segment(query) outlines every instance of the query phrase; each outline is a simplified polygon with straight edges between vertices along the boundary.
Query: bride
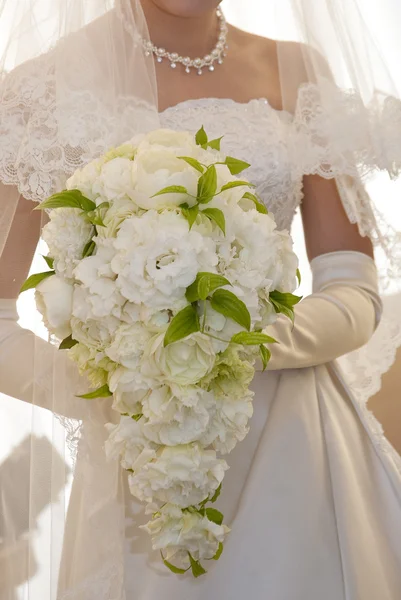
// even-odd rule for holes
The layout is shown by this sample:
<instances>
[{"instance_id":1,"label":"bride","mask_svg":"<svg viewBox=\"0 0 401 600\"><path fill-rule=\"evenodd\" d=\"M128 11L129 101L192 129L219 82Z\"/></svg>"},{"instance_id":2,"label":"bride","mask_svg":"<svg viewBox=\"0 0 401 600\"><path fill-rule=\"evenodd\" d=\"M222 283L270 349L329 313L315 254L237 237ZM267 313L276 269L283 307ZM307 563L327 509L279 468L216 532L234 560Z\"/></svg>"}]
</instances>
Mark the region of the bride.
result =
<instances>
[{"instance_id":1,"label":"bride","mask_svg":"<svg viewBox=\"0 0 401 600\"><path fill-rule=\"evenodd\" d=\"M336 17L335 3L281 2L279 8L249 0L245 6L227 1L227 14L246 26L247 13L260 12L259 26L281 13L283 24L302 34L290 42L264 37L227 25L218 0L153 0L83 3L79 0L67 4L61 1L30 6L15 16L3 69L18 65L2 80L0 112L1 239L0 316L0 392L32 404L31 480L29 501L30 543L24 547L18 575L10 563L5 571L5 600L13 599L18 584L35 600L196 600L239 600L243 598L285 600L397 600L401 589L401 460L357 395L356 370L352 390L338 359L365 345L381 325L382 307L371 239L382 246L390 266L396 262L388 229L384 234L362 180L378 168L394 174L401 168L399 147L400 105L395 97L374 96L375 81L358 41L352 49L347 34L367 33L353 2L344 3L342 17ZM202 124L213 137L223 136L224 152L250 162L249 176L280 229L289 229L298 206L301 210L308 255L313 275L313 293L297 306L295 324L280 318L270 333L279 341L267 370L254 378L254 412L248 437L231 453L222 493L216 504L232 528L221 559L208 566L208 573L197 580L168 572L140 526L148 520L128 490L125 472L104 457L105 424L115 419L108 399L86 402L75 397L81 382L63 353L16 324L15 298L31 264L41 226L40 211L33 212L27 200L40 201L62 187L68 174L112 145L156 127L196 131ZM55 417L50 426L53 446L44 461L43 440L35 441L35 429L44 412ZM11 519L4 525L4 540L15 549L21 527ZM49 506L40 545L35 520L46 498ZM71 490L70 469L61 459L69 446L75 460ZM12 514L6 490L1 497L6 512ZM317 50L299 42L312 41ZM368 106L369 91L376 100ZM349 15L348 31L342 19ZM355 90L346 93L339 85Z\"/></svg>"}]
</instances>

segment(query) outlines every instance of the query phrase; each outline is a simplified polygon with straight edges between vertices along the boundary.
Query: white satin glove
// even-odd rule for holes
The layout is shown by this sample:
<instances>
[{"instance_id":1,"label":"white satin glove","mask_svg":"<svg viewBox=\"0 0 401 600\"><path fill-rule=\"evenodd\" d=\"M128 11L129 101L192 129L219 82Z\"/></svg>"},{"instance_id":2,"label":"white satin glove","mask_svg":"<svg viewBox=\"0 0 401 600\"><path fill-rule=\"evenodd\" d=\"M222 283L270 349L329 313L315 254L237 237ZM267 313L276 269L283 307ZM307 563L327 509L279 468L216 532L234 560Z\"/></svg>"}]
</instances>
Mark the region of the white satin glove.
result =
<instances>
[{"instance_id":1,"label":"white satin glove","mask_svg":"<svg viewBox=\"0 0 401 600\"><path fill-rule=\"evenodd\" d=\"M272 356L267 368L269 370L293 369L311 367L327 363L364 345L369 341L380 319L382 307L378 291L377 273L374 261L365 254L352 251L339 251L319 256L310 262L313 276L313 293L295 306L295 322L294 327L289 319L281 315L274 325L267 328L266 332L280 342L271 348Z\"/></svg>"}]
</instances>

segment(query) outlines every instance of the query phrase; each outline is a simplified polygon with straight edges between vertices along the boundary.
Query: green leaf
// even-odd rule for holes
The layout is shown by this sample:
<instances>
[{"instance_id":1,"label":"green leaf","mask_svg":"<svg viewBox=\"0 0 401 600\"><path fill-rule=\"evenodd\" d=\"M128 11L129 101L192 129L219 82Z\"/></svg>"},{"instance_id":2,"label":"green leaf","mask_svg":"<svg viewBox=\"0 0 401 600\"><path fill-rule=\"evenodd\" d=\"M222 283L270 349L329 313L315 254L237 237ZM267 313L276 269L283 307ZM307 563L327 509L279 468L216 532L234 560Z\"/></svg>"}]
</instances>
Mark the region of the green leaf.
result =
<instances>
[{"instance_id":1,"label":"green leaf","mask_svg":"<svg viewBox=\"0 0 401 600\"><path fill-rule=\"evenodd\" d=\"M142 418L143 414L135 414L137 415L132 415L131 418L136 421L138 421Z\"/></svg>"},{"instance_id":2,"label":"green leaf","mask_svg":"<svg viewBox=\"0 0 401 600\"><path fill-rule=\"evenodd\" d=\"M296 276L298 280L298 285L301 285L302 277L301 279L301 274L299 269L297 269L296 274Z\"/></svg>"},{"instance_id":3,"label":"green leaf","mask_svg":"<svg viewBox=\"0 0 401 600\"><path fill-rule=\"evenodd\" d=\"M222 137L210 141L210 142L207 143L207 146L210 148L220 151L221 147L221 141L223 138L223 136L220 136Z\"/></svg>"},{"instance_id":4,"label":"green leaf","mask_svg":"<svg viewBox=\"0 0 401 600\"><path fill-rule=\"evenodd\" d=\"M20 293L36 287L40 282L49 277L55 274L55 271L51 270L51 271L44 272L32 275L28 278L22 286L20 290Z\"/></svg>"},{"instance_id":5,"label":"green leaf","mask_svg":"<svg viewBox=\"0 0 401 600\"><path fill-rule=\"evenodd\" d=\"M218 549L216 553L213 557L213 560L218 560L220 557L223 551L224 547L222 543L220 541L219 544Z\"/></svg>"},{"instance_id":6,"label":"green leaf","mask_svg":"<svg viewBox=\"0 0 401 600\"><path fill-rule=\"evenodd\" d=\"M199 561L196 561L189 552L188 553L190 560L192 572L193 576L196 578L206 573L206 571L202 566Z\"/></svg>"},{"instance_id":7,"label":"green leaf","mask_svg":"<svg viewBox=\"0 0 401 600\"><path fill-rule=\"evenodd\" d=\"M103 202L97 206L97 210L106 209L110 208L110 203L106 201L104 202Z\"/></svg>"},{"instance_id":8,"label":"green leaf","mask_svg":"<svg viewBox=\"0 0 401 600\"><path fill-rule=\"evenodd\" d=\"M205 169L204 168L201 164L200 162L193 158L192 157L180 156L178 158L184 161L191 166L201 173L203 173Z\"/></svg>"},{"instance_id":9,"label":"green leaf","mask_svg":"<svg viewBox=\"0 0 401 600\"><path fill-rule=\"evenodd\" d=\"M105 225L101 216L97 211L93 211L90 213L88 213L88 219L93 225L98 226L105 227Z\"/></svg>"},{"instance_id":10,"label":"green leaf","mask_svg":"<svg viewBox=\"0 0 401 600\"><path fill-rule=\"evenodd\" d=\"M242 197L248 199L254 202L256 210L260 213L263 214L268 214L268 211L264 204L259 201L257 197L253 194L249 192L246 192Z\"/></svg>"},{"instance_id":11,"label":"green leaf","mask_svg":"<svg viewBox=\"0 0 401 600\"><path fill-rule=\"evenodd\" d=\"M236 175L247 169L251 166L250 164L244 161L233 158L234 157L227 156L225 163L229 169L232 175Z\"/></svg>"},{"instance_id":12,"label":"green leaf","mask_svg":"<svg viewBox=\"0 0 401 600\"><path fill-rule=\"evenodd\" d=\"M181 186L176 186L172 185L174 186L168 186L164 188L152 196L152 198L165 194L173 193L182 194L188 194L188 190L185 187Z\"/></svg>"},{"instance_id":13,"label":"green leaf","mask_svg":"<svg viewBox=\"0 0 401 600\"><path fill-rule=\"evenodd\" d=\"M263 345L260 345L260 351L263 367L263 372L267 367L267 365L270 360L271 356L271 354L270 350Z\"/></svg>"},{"instance_id":14,"label":"green leaf","mask_svg":"<svg viewBox=\"0 0 401 600\"><path fill-rule=\"evenodd\" d=\"M198 181L197 198L199 203L206 203L213 199L216 193L217 187L217 176L216 167L212 164L206 171L199 179Z\"/></svg>"},{"instance_id":15,"label":"green leaf","mask_svg":"<svg viewBox=\"0 0 401 600\"><path fill-rule=\"evenodd\" d=\"M189 567L186 569L182 569L177 567L173 565L165 559L164 558L162 552L160 552L164 563L170 570L171 571L176 574L183 574L187 572L191 567Z\"/></svg>"},{"instance_id":16,"label":"green leaf","mask_svg":"<svg viewBox=\"0 0 401 600\"><path fill-rule=\"evenodd\" d=\"M46 256L42 255L46 263L50 269L53 269L54 267L54 259L49 256Z\"/></svg>"},{"instance_id":17,"label":"green leaf","mask_svg":"<svg viewBox=\"0 0 401 600\"><path fill-rule=\"evenodd\" d=\"M189 207L186 203L180 206L180 207L182 211L182 215L185 217L189 224L189 228L191 229L199 213L199 205L197 204L191 207Z\"/></svg>"},{"instance_id":18,"label":"green leaf","mask_svg":"<svg viewBox=\"0 0 401 600\"><path fill-rule=\"evenodd\" d=\"M222 186L221 191L226 191L226 190L238 187L246 186L249 187L256 187L253 185L246 181L241 181L237 180L239 181L233 181L226 184Z\"/></svg>"},{"instance_id":19,"label":"green leaf","mask_svg":"<svg viewBox=\"0 0 401 600\"><path fill-rule=\"evenodd\" d=\"M186 297L188 301L192 303L200 300L204 300L215 290L226 285L231 285L229 281L224 277L215 273L199 272L194 283L189 286L186 291Z\"/></svg>"},{"instance_id":20,"label":"green leaf","mask_svg":"<svg viewBox=\"0 0 401 600\"><path fill-rule=\"evenodd\" d=\"M269 293L269 299L274 302L289 307L291 307L297 304L302 300L302 296L297 296L290 293L282 293L278 291L274 291Z\"/></svg>"},{"instance_id":21,"label":"green leaf","mask_svg":"<svg viewBox=\"0 0 401 600\"><path fill-rule=\"evenodd\" d=\"M193 305L189 305L177 313L170 323L164 338L164 347L170 344L180 340L200 330L199 318Z\"/></svg>"},{"instance_id":22,"label":"green leaf","mask_svg":"<svg viewBox=\"0 0 401 600\"><path fill-rule=\"evenodd\" d=\"M245 345L258 345L266 343L277 343L277 340L267 335L260 332L240 332L231 337L231 342L233 343Z\"/></svg>"},{"instance_id":23,"label":"green leaf","mask_svg":"<svg viewBox=\"0 0 401 600\"><path fill-rule=\"evenodd\" d=\"M34 210L54 209L64 207L78 208L87 212L96 209L96 204L92 201L84 196L79 190L65 190L51 196L39 204Z\"/></svg>"},{"instance_id":24,"label":"green leaf","mask_svg":"<svg viewBox=\"0 0 401 600\"><path fill-rule=\"evenodd\" d=\"M197 145L202 146L208 143L208 137L205 131L203 125L200 130L196 133L195 140Z\"/></svg>"},{"instance_id":25,"label":"green leaf","mask_svg":"<svg viewBox=\"0 0 401 600\"><path fill-rule=\"evenodd\" d=\"M220 484L216 490L213 496L210 500L210 502L214 503L218 498L220 495L222 489L222 485L220 482Z\"/></svg>"},{"instance_id":26,"label":"green leaf","mask_svg":"<svg viewBox=\"0 0 401 600\"><path fill-rule=\"evenodd\" d=\"M230 318L249 331L251 324L251 319L250 314L244 302L243 302L233 293L227 290L218 289L213 295L211 299L211 305L213 309L227 317Z\"/></svg>"},{"instance_id":27,"label":"green leaf","mask_svg":"<svg viewBox=\"0 0 401 600\"><path fill-rule=\"evenodd\" d=\"M293 308L289 307L286 306L276 302L274 300L270 300L276 312L284 315L290 319L293 324L295 319L295 314Z\"/></svg>"},{"instance_id":28,"label":"green leaf","mask_svg":"<svg viewBox=\"0 0 401 600\"><path fill-rule=\"evenodd\" d=\"M222 231L225 235L225 218L224 213L220 209L214 208L208 208L201 211L204 214L218 226Z\"/></svg>"},{"instance_id":29,"label":"green leaf","mask_svg":"<svg viewBox=\"0 0 401 600\"><path fill-rule=\"evenodd\" d=\"M71 337L73 336L71 335L66 338L60 343L59 350L63 350L72 348L74 346L79 342Z\"/></svg>"},{"instance_id":30,"label":"green leaf","mask_svg":"<svg viewBox=\"0 0 401 600\"><path fill-rule=\"evenodd\" d=\"M85 258L89 256L93 255L94 249L95 251L96 246L95 242L92 240L90 240L85 246L82 253L82 258Z\"/></svg>"},{"instance_id":31,"label":"green leaf","mask_svg":"<svg viewBox=\"0 0 401 600\"><path fill-rule=\"evenodd\" d=\"M107 384L91 392L83 395L78 395L77 397L85 399L93 399L107 397L113 396Z\"/></svg>"},{"instance_id":32,"label":"green leaf","mask_svg":"<svg viewBox=\"0 0 401 600\"><path fill-rule=\"evenodd\" d=\"M221 525L223 521L223 514L215 508L210 507L205 509L205 513L207 518L211 521L219 525Z\"/></svg>"}]
</instances>

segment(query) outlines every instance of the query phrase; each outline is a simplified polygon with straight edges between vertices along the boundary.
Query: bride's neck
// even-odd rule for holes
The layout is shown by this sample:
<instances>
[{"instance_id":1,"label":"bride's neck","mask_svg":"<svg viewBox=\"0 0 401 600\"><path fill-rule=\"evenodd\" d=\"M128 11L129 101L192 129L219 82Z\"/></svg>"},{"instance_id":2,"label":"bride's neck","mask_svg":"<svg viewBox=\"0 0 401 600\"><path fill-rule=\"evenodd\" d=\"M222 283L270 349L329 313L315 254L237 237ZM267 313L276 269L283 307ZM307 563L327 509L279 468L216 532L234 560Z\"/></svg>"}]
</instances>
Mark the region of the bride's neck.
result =
<instances>
[{"instance_id":1,"label":"bride's neck","mask_svg":"<svg viewBox=\"0 0 401 600\"><path fill-rule=\"evenodd\" d=\"M180 17L167 12L158 7L152 0L141 0L142 7L145 15L148 26L151 41L158 47L162 47L171 52L176 52L183 56L193 57L206 55L216 43L218 34L218 20L215 9L199 16L193 17Z\"/></svg>"}]
</instances>

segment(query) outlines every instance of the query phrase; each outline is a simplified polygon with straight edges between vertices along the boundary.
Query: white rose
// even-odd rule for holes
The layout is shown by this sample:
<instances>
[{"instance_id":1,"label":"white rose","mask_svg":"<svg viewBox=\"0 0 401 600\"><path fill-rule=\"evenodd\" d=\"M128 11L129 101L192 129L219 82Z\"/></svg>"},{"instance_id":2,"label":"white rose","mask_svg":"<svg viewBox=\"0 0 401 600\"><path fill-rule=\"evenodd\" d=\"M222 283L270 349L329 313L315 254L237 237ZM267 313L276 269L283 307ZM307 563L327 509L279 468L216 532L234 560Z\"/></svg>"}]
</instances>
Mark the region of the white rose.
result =
<instances>
[{"instance_id":1,"label":"white rose","mask_svg":"<svg viewBox=\"0 0 401 600\"><path fill-rule=\"evenodd\" d=\"M147 150L157 146L161 146L170 150L174 150L177 154L177 156L184 155L188 156L195 151L196 151L197 147L194 135L188 132L182 131L178 131L167 129L158 129L150 132L143 136L139 143L138 150Z\"/></svg>"},{"instance_id":2,"label":"white rose","mask_svg":"<svg viewBox=\"0 0 401 600\"><path fill-rule=\"evenodd\" d=\"M143 426L144 435L154 442L162 445L171 446L190 443L199 440L208 427L210 416L210 411L215 405L213 394L196 387L182 388L178 386L162 386L151 391L143 400L143 414L146 419Z\"/></svg>"},{"instance_id":3,"label":"white rose","mask_svg":"<svg viewBox=\"0 0 401 600\"><path fill-rule=\"evenodd\" d=\"M85 246L90 239L93 227L86 219L81 210L74 208L57 208L59 209L50 211L50 220L43 229L42 236L49 249L49 254L54 260L54 268L57 273L67 278L72 278L73 270L80 260Z\"/></svg>"},{"instance_id":4,"label":"white rose","mask_svg":"<svg viewBox=\"0 0 401 600\"><path fill-rule=\"evenodd\" d=\"M127 158L117 157L107 162L102 166L101 171L93 186L93 191L105 201L112 201L119 198L127 197L132 198L133 182L133 161Z\"/></svg>"},{"instance_id":5,"label":"white rose","mask_svg":"<svg viewBox=\"0 0 401 600\"><path fill-rule=\"evenodd\" d=\"M189 568L189 562L188 551L195 560L203 560L212 559L216 554L220 543L224 542L227 534L230 530L227 526L216 524L198 513L184 512L179 507L166 503L147 524L140 527L151 535L153 550L163 550L165 559L180 568Z\"/></svg>"},{"instance_id":6,"label":"white rose","mask_svg":"<svg viewBox=\"0 0 401 600\"><path fill-rule=\"evenodd\" d=\"M198 180L200 176L199 172L183 160L178 158L178 154L166 148L158 147L152 147L148 149L141 149L141 145L136 156L133 167L134 190L131 197L139 207L147 210L178 206L184 202L190 206L194 205L197 192ZM189 195L181 193L171 193L155 196L160 190L171 186L183 186L187 191Z\"/></svg>"},{"instance_id":7,"label":"white rose","mask_svg":"<svg viewBox=\"0 0 401 600\"><path fill-rule=\"evenodd\" d=\"M151 391L147 388L131 391L130 386L119 385L113 395L113 401L112 408L121 414L127 414L131 416L134 416L142 414L142 402Z\"/></svg>"},{"instance_id":8,"label":"white rose","mask_svg":"<svg viewBox=\"0 0 401 600\"><path fill-rule=\"evenodd\" d=\"M153 459L156 455L157 446L153 444L143 436L141 423L129 417L122 416L119 424L115 425L108 423L106 426L109 436L105 444L105 450L107 458L114 459L120 456L122 468L135 470L143 468L144 464Z\"/></svg>"},{"instance_id":9,"label":"white rose","mask_svg":"<svg viewBox=\"0 0 401 600\"><path fill-rule=\"evenodd\" d=\"M165 309L179 310L186 305L185 294L186 289L195 279L198 272L203 270L212 271L218 260L213 241L202 237L199 233L189 230L187 221L180 215L173 212L158 213L152 210L139 217L133 216L123 223L113 244L118 253L111 263L112 270L118 275L116 283L125 299L159 310Z\"/></svg>"},{"instance_id":10,"label":"white rose","mask_svg":"<svg viewBox=\"0 0 401 600\"><path fill-rule=\"evenodd\" d=\"M167 502L174 504L183 508L198 504L208 497L213 495L222 481L228 466L224 460L217 458L214 450L204 450L197 444L167 447L159 451L156 458L146 464L129 476L129 482L131 493L141 501L154 503L160 507Z\"/></svg>"},{"instance_id":11,"label":"white rose","mask_svg":"<svg viewBox=\"0 0 401 600\"><path fill-rule=\"evenodd\" d=\"M214 449L222 454L226 454L231 452L239 441L243 440L249 432L249 420L253 414L253 408L252 401L254 393L248 390L241 398L237 398L228 396L221 396L216 400L215 409L212 416L209 427L200 441L205 446L212 444Z\"/></svg>"},{"instance_id":12,"label":"white rose","mask_svg":"<svg viewBox=\"0 0 401 600\"><path fill-rule=\"evenodd\" d=\"M76 170L74 174L67 180L66 187L68 190L77 189L81 191L84 196L96 202L97 195L93 190L93 186L97 180L101 171L102 161L101 159L97 159L90 162L81 169Z\"/></svg>"},{"instance_id":13,"label":"white rose","mask_svg":"<svg viewBox=\"0 0 401 600\"><path fill-rule=\"evenodd\" d=\"M110 207L105 212L103 216L103 222L106 227L98 227L98 238L111 237L115 237L116 234L123 222L132 215L137 213L138 209L136 205L127 197L114 199Z\"/></svg>"},{"instance_id":14,"label":"white rose","mask_svg":"<svg viewBox=\"0 0 401 600\"><path fill-rule=\"evenodd\" d=\"M120 320L112 316L108 316L99 320L87 319L83 321L74 317L71 318L71 326L73 339L86 345L98 351L104 351L111 343L114 335L120 324Z\"/></svg>"},{"instance_id":15,"label":"white rose","mask_svg":"<svg viewBox=\"0 0 401 600\"><path fill-rule=\"evenodd\" d=\"M146 327L140 323L134 323L132 324L121 324L114 334L114 339L106 349L106 354L114 361L129 369L133 370L139 368L139 363L146 345L152 335Z\"/></svg>"},{"instance_id":16,"label":"white rose","mask_svg":"<svg viewBox=\"0 0 401 600\"><path fill-rule=\"evenodd\" d=\"M272 282L271 289L286 293L290 293L294 292L298 285L297 280L296 273L299 263L298 258L294 252L292 239L287 231L276 232L280 244L277 251L275 263L270 275Z\"/></svg>"},{"instance_id":17,"label":"white rose","mask_svg":"<svg viewBox=\"0 0 401 600\"><path fill-rule=\"evenodd\" d=\"M193 385L210 372L214 365L216 356L214 349L209 337L198 332L186 338L163 347L164 333L155 336L149 343L144 352L141 367L141 372L145 378L162 382L168 382L182 386Z\"/></svg>"},{"instance_id":18,"label":"white rose","mask_svg":"<svg viewBox=\"0 0 401 600\"><path fill-rule=\"evenodd\" d=\"M72 314L72 302L74 287L56 274L43 280L37 285L35 295L36 305L43 318L44 323L51 333L55 335L58 339L62 340L71 335L71 327L70 322Z\"/></svg>"}]
</instances>

